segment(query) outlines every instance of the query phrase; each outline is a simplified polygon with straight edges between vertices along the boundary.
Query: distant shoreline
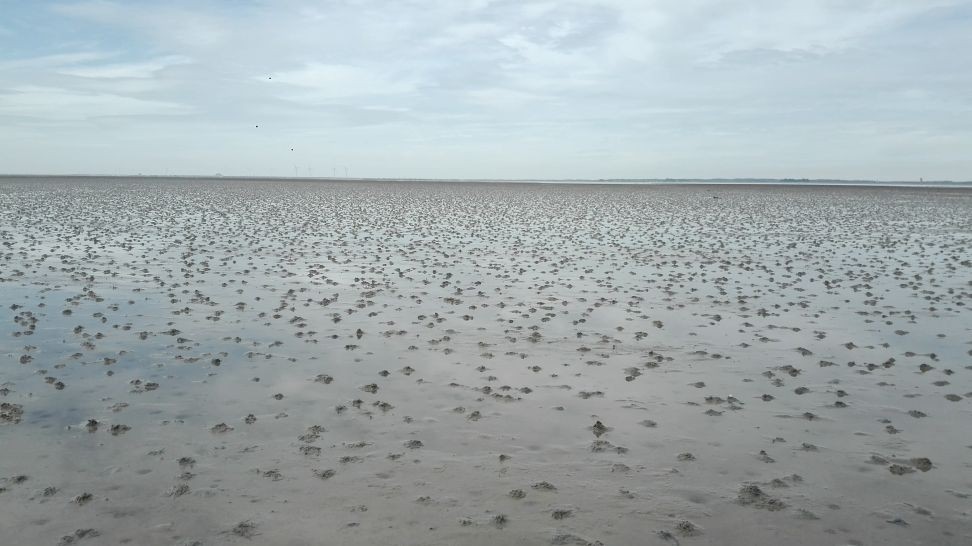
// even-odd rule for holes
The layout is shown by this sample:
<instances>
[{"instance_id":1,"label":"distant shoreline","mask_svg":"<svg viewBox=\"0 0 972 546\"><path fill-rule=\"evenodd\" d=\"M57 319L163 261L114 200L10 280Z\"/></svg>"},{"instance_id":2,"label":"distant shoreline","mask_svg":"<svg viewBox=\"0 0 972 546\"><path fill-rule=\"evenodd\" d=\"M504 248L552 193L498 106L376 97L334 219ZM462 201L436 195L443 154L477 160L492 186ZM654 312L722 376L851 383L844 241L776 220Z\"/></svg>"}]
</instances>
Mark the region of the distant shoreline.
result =
<instances>
[{"instance_id":1,"label":"distant shoreline","mask_svg":"<svg viewBox=\"0 0 972 546\"><path fill-rule=\"evenodd\" d=\"M488 179L468 178L456 179L434 178L370 178L338 177L288 177L254 176L190 175L109 175L87 174L52 175L40 174L0 174L0 180L23 179L72 180L82 179L145 180L170 180L267 181L341 183L370 182L427 183L482 183L534 185L539 184L585 185L670 186L788 186L810 187L819 186L842 187L889 187L912 188L957 188L972 189L972 181L931 181L925 182L822 179L747 179L743 178L723 179L513 179Z\"/></svg>"}]
</instances>

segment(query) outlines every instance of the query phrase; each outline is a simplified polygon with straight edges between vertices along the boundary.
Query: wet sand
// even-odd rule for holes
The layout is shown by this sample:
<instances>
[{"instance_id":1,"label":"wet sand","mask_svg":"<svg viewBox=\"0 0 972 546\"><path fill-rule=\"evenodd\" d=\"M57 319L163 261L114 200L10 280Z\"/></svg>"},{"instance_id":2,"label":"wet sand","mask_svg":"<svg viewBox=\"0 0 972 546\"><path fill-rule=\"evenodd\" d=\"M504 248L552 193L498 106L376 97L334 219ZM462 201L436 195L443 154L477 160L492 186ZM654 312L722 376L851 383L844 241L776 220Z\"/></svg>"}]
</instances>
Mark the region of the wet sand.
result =
<instances>
[{"instance_id":1,"label":"wet sand","mask_svg":"<svg viewBox=\"0 0 972 546\"><path fill-rule=\"evenodd\" d=\"M4 544L289 544L626 544L851 545L972 544L972 191L960 189L704 186L622 186L88 179L0 180L0 521Z\"/></svg>"}]
</instances>

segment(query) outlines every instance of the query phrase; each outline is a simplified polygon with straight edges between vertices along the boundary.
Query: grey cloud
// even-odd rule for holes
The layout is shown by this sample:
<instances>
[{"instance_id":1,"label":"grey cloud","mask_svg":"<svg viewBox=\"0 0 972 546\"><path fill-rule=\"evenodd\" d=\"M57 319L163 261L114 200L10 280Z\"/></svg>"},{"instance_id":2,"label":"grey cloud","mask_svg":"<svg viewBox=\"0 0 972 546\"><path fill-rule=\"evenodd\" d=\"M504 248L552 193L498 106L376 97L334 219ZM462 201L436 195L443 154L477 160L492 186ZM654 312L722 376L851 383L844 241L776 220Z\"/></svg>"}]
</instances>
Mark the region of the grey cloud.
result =
<instances>
[{"instance_id":1,"label":"grey cloud","mask_svg":"<svg viewBox=\"0 0 972 546\"><path fill-rule=\"evenodd\" d=\"M138 133L140 116L152 117L152 137L140 141L170 147L178 138L247 143L247 170L263 162L267 174L285 174L275 143L300 140L305 148L360 161L357 173L390 176L561 176L805 176L962 178L970 163L955 149L972 144L969 84L971 38L960 21L972 15L972 1L888 0L882 2L763 0L462 1L455 2L354 0L327 3L289 0L280 2L172 2L151 5L108 1L58 3L46 15L89 29L85 49L39 50L31 57L0 59L0 138L12 139L33 120L94 120L125 112L129 133ZM51 142L114 137L74 123L48 135ZM215 156L229 164L234 151L199 147L211 154L186 157L185 164L209 169ZM12 164L31 170L51 168L22 146ZM152 156L133 149L119 169L135 170L137 158ZM264 132L225 136L260 125ZM24 86L47 89L31 99ZM597 164L576 158L599 157ZM218 169L231 174L232 163Z\"/></svg>"}]
</instances>

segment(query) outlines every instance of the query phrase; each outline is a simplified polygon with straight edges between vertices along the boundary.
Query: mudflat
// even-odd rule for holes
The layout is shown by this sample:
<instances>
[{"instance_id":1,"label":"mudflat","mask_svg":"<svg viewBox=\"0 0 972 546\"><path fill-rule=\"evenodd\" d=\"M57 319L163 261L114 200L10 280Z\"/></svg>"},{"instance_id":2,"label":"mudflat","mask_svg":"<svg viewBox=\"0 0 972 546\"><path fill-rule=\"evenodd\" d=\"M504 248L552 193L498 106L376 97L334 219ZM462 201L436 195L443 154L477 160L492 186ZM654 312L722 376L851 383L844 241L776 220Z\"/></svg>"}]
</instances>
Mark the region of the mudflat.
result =
<instances>
[{"instance_id":1,"label":"mudflat","mask_svg":"<svg viewBox=\"0 0 972 546\"><path fill-rule=\"evenodd\" d=\"M427 544L889 545L972 544L972 190L774 186L625 186L435 183L9 178L0 181L0 539L8 545Z\"/></svg>"}]
</instances>

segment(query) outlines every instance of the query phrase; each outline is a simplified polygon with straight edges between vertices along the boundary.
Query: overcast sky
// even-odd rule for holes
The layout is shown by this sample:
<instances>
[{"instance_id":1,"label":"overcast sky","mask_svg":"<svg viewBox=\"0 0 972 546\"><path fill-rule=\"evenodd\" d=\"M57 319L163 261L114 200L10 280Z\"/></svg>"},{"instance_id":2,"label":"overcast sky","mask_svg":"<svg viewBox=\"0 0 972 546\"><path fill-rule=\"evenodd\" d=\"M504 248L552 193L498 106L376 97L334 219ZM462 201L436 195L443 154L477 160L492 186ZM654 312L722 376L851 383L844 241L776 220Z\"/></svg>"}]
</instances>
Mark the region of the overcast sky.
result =
<instances>
[{"instance_id":1,"label":"overcast sky","mask_svg":"<svg viewBox=\"0 0 972 546\"><path fill-rule=\"evenodd\" d=\"M344 175L387 177L538 178L775 177L972 180L972 0L486 0L46 1L0 0L0 173L133 173L273 175Z\"/></svg>"}]
</instances>

